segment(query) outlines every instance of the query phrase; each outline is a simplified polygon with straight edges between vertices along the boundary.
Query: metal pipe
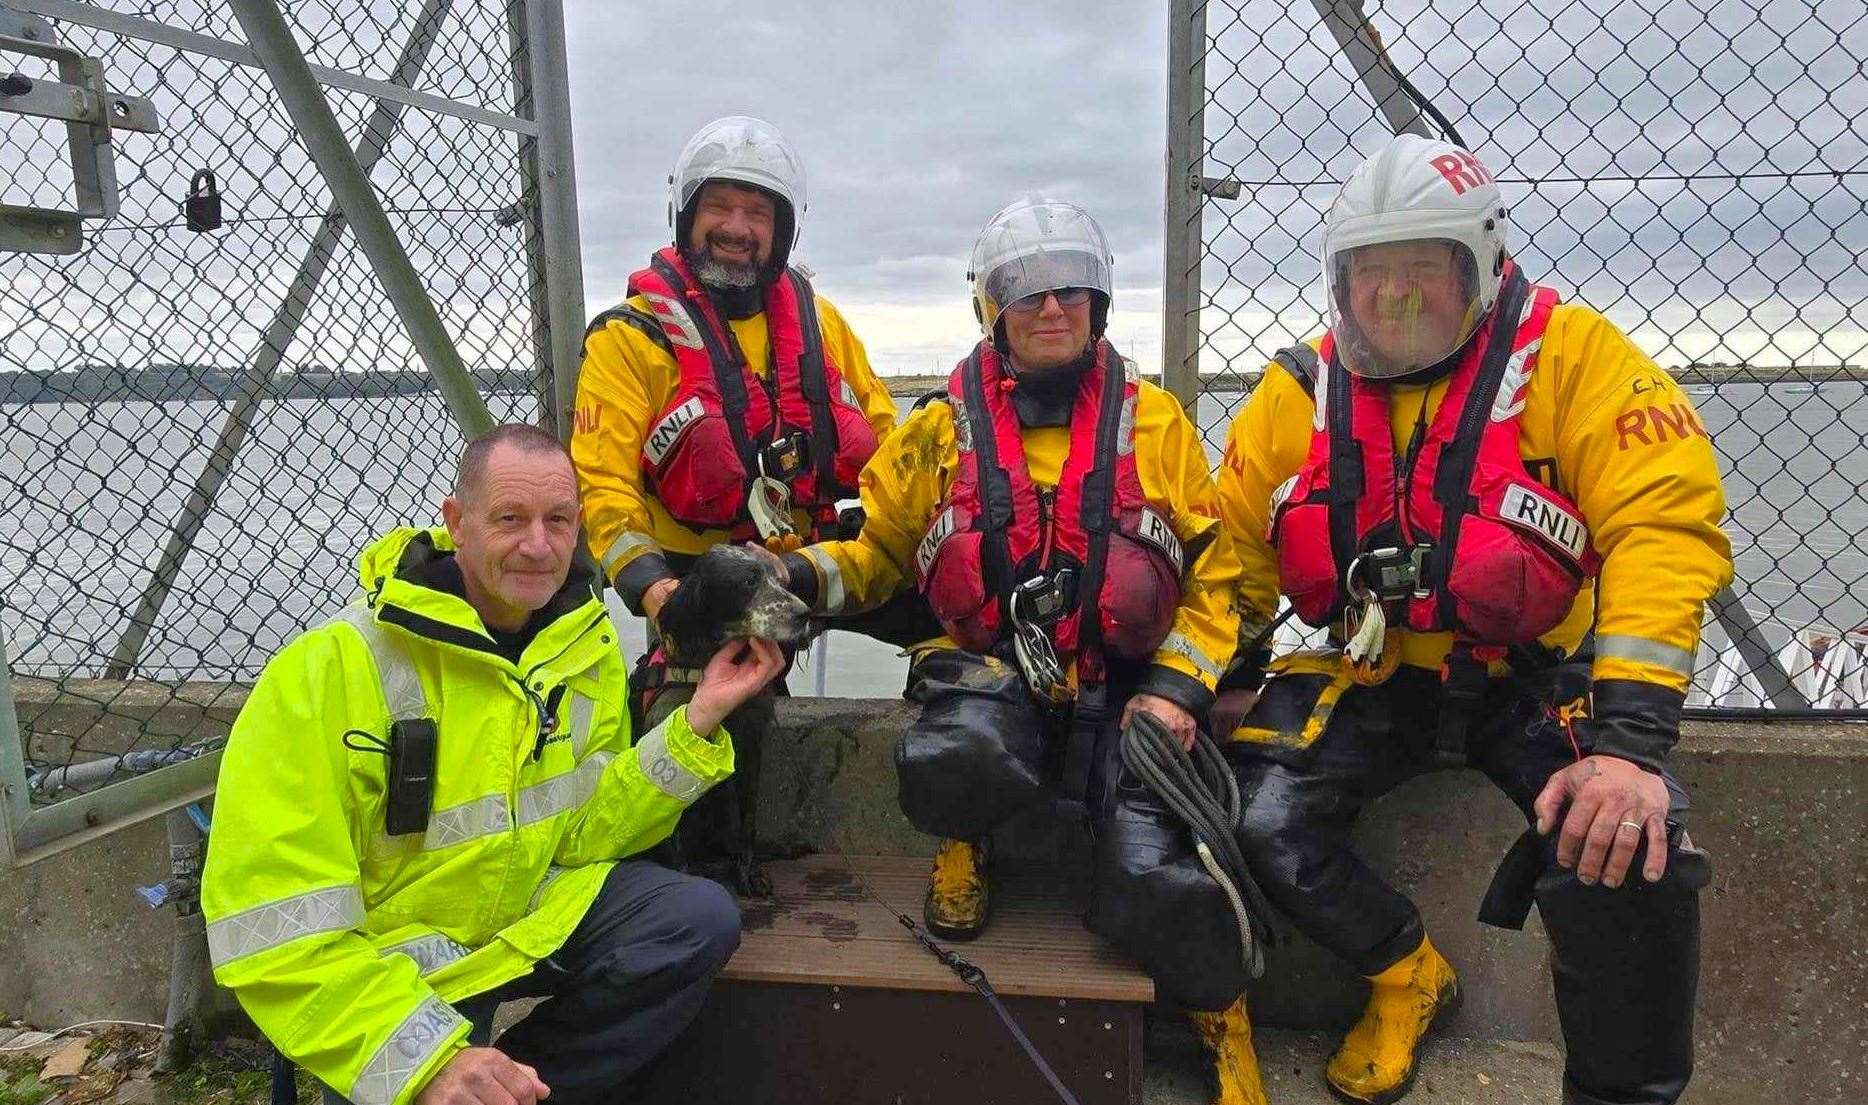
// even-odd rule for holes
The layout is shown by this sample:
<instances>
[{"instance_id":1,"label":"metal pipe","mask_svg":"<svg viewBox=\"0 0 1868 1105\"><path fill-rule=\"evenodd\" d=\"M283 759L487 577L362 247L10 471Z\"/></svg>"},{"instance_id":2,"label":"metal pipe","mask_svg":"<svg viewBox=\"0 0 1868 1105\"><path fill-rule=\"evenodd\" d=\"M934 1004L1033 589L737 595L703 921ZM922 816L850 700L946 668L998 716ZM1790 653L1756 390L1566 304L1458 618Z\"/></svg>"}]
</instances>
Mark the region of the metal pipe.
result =
<instances>
[{"instance_id":1,"label":"metal pipe","mask_svg":"<svg viewBox=\"0 0 1868 1105\"><path fill-rule=\"evenodd\" d=\"M1313 0L1313 5L1336 40L1343 54L1355 69L1361 82L1395 134L1411 133L1426 137L1434 137L1427 118L1402 88L1386 55L1385 49L1363 10L1361 0Z\"/></svg>"},{"instance_id":2,"label":"metal pipe","mask_svg":"<svg viewBox=\"0 0 1868 1105\"><path fill-rule=\"evenodd\" d=\"M6 0L7 7L113 34L173 48L178 51L256 68L263 65L253 50L246 46L101 7L97 3L78 0ZM325 85L381 99L389 99L430 112L522 134L534 133L532 122L435 94L416 91L356 73L312 64L312 73Z\"/></svg>"},{"instance_id":3,"label":"metal pipe","mask_svg":"<svg viewBox=\"0 0 1868 1105\"><path fill-rule=\"evenodd\" d=\"M346 221L335 202L327 210L284 297L271 318L241 382L238 398L226 415L206 463L195 480L121 639L112 653L105 675L116 680L130 677L139 663L145 643L201 530L209 516L247 434L263 394L295 338L343 234ZM413 86L424 68L430 51L451 8L452 0L425 0L392 72L391 81L398 86ZM355 150L356 162L366 177L383 157L407 106L400 101L377 99Z\"/></svg>"},{"instance_id":4,"label":"metal pipe","mask_svg":"<svg viewBox=\"0 0 1868 1105\"><path fill-rule=\"evenodd\" d=\"M1765 697L1774 706L1792 710L1809 710L1809 700L1782 666L1753 615L1728 584L1711 601L1712 612L1749 670L1756 674Z\"/></svg>"},{"instance_id":5,"label":"metal pipe","mask_svg":"<svg viewBox=\"0 0 1868 1105\"><path fill-rule=\"evenodd\" d=\"M207 1037L204 1005L214 989L199 893L205 849L205 837L185 808L169 811L165 821L171 864L170 886L177 892L167 902L174 905L176 926L172 951L169 993L157 1072L169 1072L184 1068Z\"/></svg>"},{"instance_id":6,"label":"metal pipe","mask_svg":"<svg viewBox=\"0 0 1868 1105\"><path fill-rule=\"evenodd\" d=\"M423 283L383 209L375 191L347 142L336 118L275 0L231 0L231 6L254 50L266 68L306 150L317 165L419 354L436 381L464 437L472 438L492 427L492 419Z\"/></svg>"},{"instance_id":7,"label":"metal pipe","mask_svg":"<svg viewBox=\"0 0 1868 1105\"><path fill-rule=\"evenodd\" d=\"M1162 367L1164 386L1191 412L1200 397L1199 351L1200 343L1201 258L1203 246L1202 212L1205 198L1200 186L1204 152L1206 0L1172 0L1169 6L1169 40L1163 303L1162 308Z\"/></svg>"},{"instance_id":8,"label":"metal pipe","mask_svg":"<svg viewBox=\"0 0 1868 1105\"><path fill-rule=\"evenodd\" d=\"M567 58L562 0L520 0L525 6L526 48L533 118L539 133L533 144L538 195L538 229L544 244L544 286L551 353L550 372L554 390L553 417L560 437L568 441L573 421L586 320L575 175Z\"/></svg>"},{"instance_id":9,"label":"metal pipe","mask_svg":"<svg viewBox=\"0 0 1868 1105\"><path fill-rule=\"evenodd\" d=\"M0 624L0 869L9 869L20 863L18 834L31 812L26 774L22 733L19 726L15 699L10 682L10 664L6 653L4 627Z\"/></svg>"}]
</instances>

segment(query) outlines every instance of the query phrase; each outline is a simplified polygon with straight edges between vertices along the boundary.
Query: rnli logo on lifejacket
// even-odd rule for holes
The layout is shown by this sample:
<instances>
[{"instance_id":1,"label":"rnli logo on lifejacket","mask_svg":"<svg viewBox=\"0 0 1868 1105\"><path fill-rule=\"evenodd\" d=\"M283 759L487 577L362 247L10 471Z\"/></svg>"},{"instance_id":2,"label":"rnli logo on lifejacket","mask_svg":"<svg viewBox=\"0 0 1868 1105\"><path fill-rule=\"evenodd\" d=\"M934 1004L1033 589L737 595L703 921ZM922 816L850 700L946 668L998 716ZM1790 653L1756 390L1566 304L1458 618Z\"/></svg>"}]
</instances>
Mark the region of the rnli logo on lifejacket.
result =
<instances>
[{"instance_id":1,"label":"rnli logo on lifejacket","mask_svg":"<svg viewBox=\"0 0 1868 1105\"><path fill-rule=\"evenodd\" d=\"M916 561L918 570L923 579L927 576L940 547L955 531L956 521L954 508L950 507L939 516L923 538L916 550Z\"/></svg>"},{"instance_id":2,"label":"rnli logo on lifejacket","mask_svg":"<svg viewBox=\"0 0 1868 1105\"><path fill-rule=\"evenodd\" d=\"M1151 509L1144 507L1140 513L1138 536L1159 548L1170 560L1177 575L1183 570L1183 551L1180 541L1163 518Z\"/></svg>"},{"instance_id":3,"label":"rnli logo on lifejacket","mask_svg":"<svg viewBox=\"0 0 1868 1105\"><path fill-rule=\"evenodd\" d=\"M704 343L681 304L669 297L656 293L644 292L643 296L658 320L662 323L665 334L673 344L697 350L704 350Z\"/></svg>"},{"instance_id":4,"label":"rnli logo on lifejacket","mask_svg":"<svg viewBox=\"0 0 1868 1105\"><path fill-rule=\"evenodd\" d=\"M1582 521L1565 508L1531 488L1514 483L1509 485L1501 503L1501 516L1504 521L1541 534L1569 553L1574 559L1581 560L1588 543L1588 534Z\"/></svg>"},{"instance_id":5,"label":"rnli logo on lifejacket","mask_svg":"<svg viewBox=\"0 0 1868 1105\"><path fill-rule=\"evenodd\" d=\"M659 466L685 431L704 411L699 396L690 398L672 411L651 430L644 444L644 454L652 465Z\"/></svg>"}]
</instances>

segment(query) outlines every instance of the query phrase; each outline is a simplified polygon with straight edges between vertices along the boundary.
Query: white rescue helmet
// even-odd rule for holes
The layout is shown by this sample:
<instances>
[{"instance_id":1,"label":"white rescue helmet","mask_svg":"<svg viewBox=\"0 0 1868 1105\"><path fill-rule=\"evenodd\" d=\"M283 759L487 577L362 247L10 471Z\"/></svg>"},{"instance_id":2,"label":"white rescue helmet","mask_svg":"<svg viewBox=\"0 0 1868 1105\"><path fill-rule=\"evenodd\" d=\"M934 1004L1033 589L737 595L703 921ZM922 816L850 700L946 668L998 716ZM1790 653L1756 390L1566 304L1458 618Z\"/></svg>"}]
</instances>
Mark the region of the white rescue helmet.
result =
<instances>
[{"instance_id":1,"label":"white rescue helmet","mask_svg":"<svg viewBox=\"0 0 1868 1105\"><path fill-rule=\"evenodd\" d=\"M1359 376L1381 379L1407 375L1439 363L1463 347L1497 301L1507 256L1506 209L1492 176L1473 154L1447 141L1401 133L1355 169L1333 201L1325 219L1323 266L1328 292L1331 328L1345 368ZM1438 241L1451 247L1451 260L1464 302L1455 324L1396 316L1423 310L1421 295L1390 295L1385 305L1384 334L1367 334L1350 309L1352 263L1360 249L1382 243ZM1422 323L1417 332L1409 329L1414 321Z\"/></svg>"},{"instance_id":2,"label":"white rescue helmet","mask_svg":"<svg viewBox=\"0 0 1868 1105\"><path fill-rule=\"evenodd\" d=\"M1010 203L987 222L973 248L968 275L972 287L975 312L985 336L998 342L994 327L1006 306L1028 295L1079 287L1092 290L1091 337L1102 336L1113 295L1113 258L1100 225L1083 209L1071 203L1030 195Z\"/></svg>"},{"instance_id":3,"label":"white rescue helmet","mask_svg":"<svg viewBox=\"0 0 1868 1105\"><path fill-rule=\"evenodd\" d=\"M770 269L780 272L797 240L806 202L804 165L796 149L771 123L747 116L729 116L706 124L690 138L678 157L669 179L669 221L677 248L686 248L695 199L705 183L714 180L729 181L762 189L778 200Z\"/></svg>"}]
</instances>

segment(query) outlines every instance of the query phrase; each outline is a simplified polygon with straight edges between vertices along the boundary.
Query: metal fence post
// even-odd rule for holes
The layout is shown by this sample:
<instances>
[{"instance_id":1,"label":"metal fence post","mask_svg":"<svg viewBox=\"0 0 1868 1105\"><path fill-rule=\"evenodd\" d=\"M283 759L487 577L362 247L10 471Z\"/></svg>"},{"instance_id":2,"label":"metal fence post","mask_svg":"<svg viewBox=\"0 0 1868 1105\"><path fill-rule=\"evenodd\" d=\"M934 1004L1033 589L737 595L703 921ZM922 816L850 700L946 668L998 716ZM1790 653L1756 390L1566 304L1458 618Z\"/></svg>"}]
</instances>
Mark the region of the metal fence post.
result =
<instances>
[{"instance_id":1,"label":"metal fence post","mask_svg":"<svg viewBox=\"0 0 1868 1105\"><path fill-rule=\"evenodd\" d=\"M464 436L470 438L492 427L492 418L407 253L390 222L366 173L362 170L275 0L230 0L252 49L267 70L308 154L317 165L419 354L439 387Z\"/></svg>"},{"instance_id":2,"label":"metal fence post","mask_svg":"<svg viewBox=\"0 0 1868 1105\"><path fill-rule=\"evenodd\" d=\"M586 320L573 148L562 0L513 0L523 11L522 27L525 46L521 95L530 97L530 118L537 124L537 136L523 148L530 150L527 169L536 185L535 233L542 246L542 264L534 271L543 284L543 310L536 314L547 329L552 402L548 408L561 439L570 437ZM515 67L522 65L515 49Z\"/></svg>"},{"instance_id":3,"label":"metal fence post","mask_svg":"<svg viewBox=\"0 0 1868 1105\"><path fill-rule=\"evenodd\" d=\"M239 398L224 418L213 449L193 485L122 638L113 651L106 677L121 680L133 674L147 639L244 443L262 396L294 340L346 227L341 210L334 204L328 207L292 282L264 332L242 382ZM451 8L452 0L426 0L389 80L400 87L413 87ZM407 105L379 98L366 122L354 154L366 177L385 153Z\"/></svg>"},{"instance_id":4,"label":"metal fence post","mask_svg":"<svg viewBox=\"0 0 1868 1105\"><path fill-rule=\"evenodd\" d=\"M1201 265L1203 242L1201 172L1204 156L1206 0L1172 0L1169 6L1169 38L1163 301L1162 310L1162 370L1164 386L1192 413L1200 394L1200 343Z\"/></svg>"}]
</instances>

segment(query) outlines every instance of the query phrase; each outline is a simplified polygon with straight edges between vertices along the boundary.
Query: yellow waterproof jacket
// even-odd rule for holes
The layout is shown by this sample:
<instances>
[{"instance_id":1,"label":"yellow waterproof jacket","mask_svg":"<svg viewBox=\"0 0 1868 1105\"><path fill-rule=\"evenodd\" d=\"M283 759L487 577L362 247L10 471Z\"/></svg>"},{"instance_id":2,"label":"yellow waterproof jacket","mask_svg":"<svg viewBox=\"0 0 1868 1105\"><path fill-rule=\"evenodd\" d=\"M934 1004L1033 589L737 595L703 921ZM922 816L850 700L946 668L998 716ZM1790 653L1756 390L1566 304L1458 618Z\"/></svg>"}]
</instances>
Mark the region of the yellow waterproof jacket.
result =
<instances>
[{"instance_id":1,"label":"yellow waterproof jacket","mask_svg":"<svg viewBox=\"0 0 1868 1105\"><path fill-rule=\"evenodd\" d=\"M453 549L445 531L404 528L377 540L360 559L363 601L295 639L269 663L235 723L222 763L201 897L214 972L280 1052L359 1105L407 1103L464 1044L470 1025L449 1005L522 975L562 945L592 903L614 862L659 843L694 799L732 772L733 752L724 730L707 740L691 730L683 708L631 748L625 670L616 632L588 574L571 579L541 614L549 618L515 664L500 654L467 600L433 585ZM431 812L425 832L388 836L384 817L391 718L432 717L438 732Z\"/></svg>"},{"instance_id":2,"label":"yellow waterproof jacket","mask_svg":"<svg viewBox=\"0 0 1868 1105\"><path fill-rule=\"evenodd\" d=\"M1182 598L1171 630L1140 690L1168 697L1199 715L1209 706L1213 686L1232 653L1236 632L1234 589L1240 570L1233 544L1219 520L1219 503L1200 438L1176 399L1153 384L1140 383L1134 437L1138 473L1146 498L1168 521L1186 552ZM914 412L882 446L861 475L860 492L867 519L858 539L818 543L786 557L794 590L821 614L865 612L915 584L914 551L940 508L958 468L959 454L955 438L955 412L947 401L930 401ZM1069 452L1070 427L1023 428L1022 437L1031 480L1054 488Z\"/></svg>"},{"instance_id":3,"label":"yellow waterproof jacket","mask_svg":"<svg viewBox=\"0 0 1868 1105\"><path fill-rule=\"evenodd\" d=\"M680 385L680 369L646 301L638 295L598 317L586 335L571 448L579 480L589 547L631 611L641 615L640 596L651 584L674 574L664 553L690 558L729 538L725 530L695 531L674 520L644 484L641 457L644 437L675 396ZM880 442L895 428L897 413L893 400L870 366L864 348L836 307L820 295L815 297L824 349L854 394ZM753 372L762 378L769 373L770 349L765 313L728 322ZM809 534L811 521L803 512L793 512L798 532Z\"/></svg>"},{"instance_id":4,"label":"yellow waterproof jacket","mask_svg":"<svg viewBox=\"0 0 1868 1105\"><path fill-rule=\"evenodd\" d=\"M1521 423L1521 452L1530 473L1577 503L1603 564L1593 588L1586 585L1563 624L1543 637L1543 643L1573 654L1594 620L1595 719L1610 729L1618 711L1639 715L1626 732L1604 733L1597 746L1652 764L1677 734L1678 710L1692 675L1705 602L1732 578L1730 544L1719 525L1726 507L1712 443L1687 394L1602 315L1585 306L1560 303L1549 318L1527 393ZM1266 537L1272 491L1301 468L1311 442L1314 402L1296 377L1275 360L1231 427L1219 480L1222 511L1245 568L1240 593L1242 644L1264 626L1277 608L1277 558ZM1444 379L1430 385L1394 388L1389 410L1398 451L1404 449L1424 403L1431 420L1448 383ZM1437 671L1451 644L1451 634L1401 633L1401 662Z\"/></svg>"}]
</instances>

